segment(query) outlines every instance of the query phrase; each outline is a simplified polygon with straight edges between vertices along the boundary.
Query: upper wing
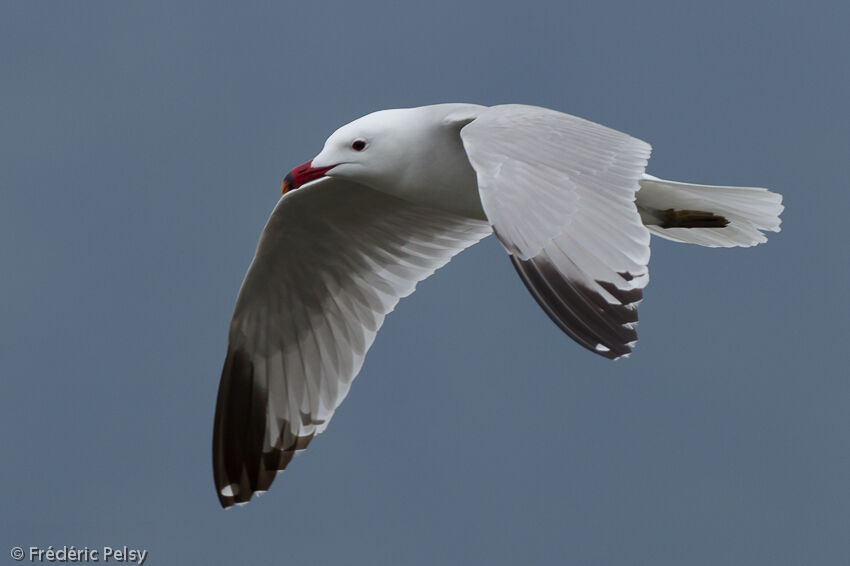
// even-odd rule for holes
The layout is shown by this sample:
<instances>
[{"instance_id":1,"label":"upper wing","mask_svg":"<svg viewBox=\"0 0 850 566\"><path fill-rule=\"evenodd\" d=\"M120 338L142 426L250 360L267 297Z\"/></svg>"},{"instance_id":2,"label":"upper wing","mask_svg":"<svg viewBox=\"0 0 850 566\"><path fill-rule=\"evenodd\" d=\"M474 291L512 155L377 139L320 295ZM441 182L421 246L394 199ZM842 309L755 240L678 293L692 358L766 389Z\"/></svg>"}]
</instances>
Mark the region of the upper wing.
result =
<instances>
[{"instance_id":1,"label":"upper wing","mask_svg":"<svg viewBox=\"0 0 850 566\"><path fill-rule=\"evenodd\" d=\"M214 426L213 461L215 482L223 507L249 500L254 492L269 488L277 471L285 468L296 450L305 448L313 435L324 430L333 413L347 393L382 322L401 297L411 294L417 284L449 261L451 257L492 232L489 224L418 206L354 183L325 178L293 191L282 197L269 219L237 299L218 396Z\"/></svg>"},{"instance_id":2,"label":"upper wing","mask_svg":"<svg viewBox=\"0 0 850 566\"><path fill-rule=\"evenodd\" d=\"M636 341L637 304L648 281L649 231L643 226L634 201L651 149L648 143L583 119L544 108L519 105L506 105L487 108L459 132L476 173L483 208L524 283L553 321L581 345L612 359L628 354Z\"/></svg>"}]
</instances>

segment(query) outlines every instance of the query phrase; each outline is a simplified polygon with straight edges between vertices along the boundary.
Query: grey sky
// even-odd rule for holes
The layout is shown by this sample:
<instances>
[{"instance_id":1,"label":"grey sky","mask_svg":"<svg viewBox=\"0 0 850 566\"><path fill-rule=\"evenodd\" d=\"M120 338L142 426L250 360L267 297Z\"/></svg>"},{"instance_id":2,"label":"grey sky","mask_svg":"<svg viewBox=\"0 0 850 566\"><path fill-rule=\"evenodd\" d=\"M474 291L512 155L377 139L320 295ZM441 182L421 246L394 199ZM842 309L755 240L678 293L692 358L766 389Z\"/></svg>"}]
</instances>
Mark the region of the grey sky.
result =
<instances>
[{"instance_id":1,"label":"grey sky","mask_svg":"<svg viewBox=\"0 0 850 566\"><path fill-rule=\"evenodd\" d=\"M850 435L848 361L848 114L848 6L841 2L649 2L626 3L422 2L416 8L368 2L234 3L3 3L0 27L0 440L3 449L0 553L15 545L133 546L149 549L148 564L220 563L335 564L844 564L850 554ZM334 128L374 109L449 102L541 104L603 123L653 143L649 173L680 181L768 186L786 198L783 231L755 249L711 250L653 239L650 285L641 306L640 343L631 359L614 363L594 356L565 337L536 306L493 238L464 253L426 282L389 317L354 386L327 431L278 478L271 492L243 508L221 511L212 485L210 447L214 404L233 301L285 172L313 156Z\"/></svg>"}]
</instances>

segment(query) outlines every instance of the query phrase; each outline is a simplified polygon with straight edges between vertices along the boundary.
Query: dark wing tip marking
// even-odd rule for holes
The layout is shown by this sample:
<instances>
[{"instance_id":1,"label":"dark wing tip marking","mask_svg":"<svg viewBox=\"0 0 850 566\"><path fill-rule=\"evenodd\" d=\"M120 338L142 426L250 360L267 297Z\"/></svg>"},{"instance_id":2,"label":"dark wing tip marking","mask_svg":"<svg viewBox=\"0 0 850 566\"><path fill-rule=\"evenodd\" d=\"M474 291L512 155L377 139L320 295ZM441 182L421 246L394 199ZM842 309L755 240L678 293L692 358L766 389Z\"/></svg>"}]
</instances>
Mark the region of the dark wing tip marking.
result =
<instances>
[{"instance_id":1,"label":"dark wing tip marking","mask_svg":"<svg viewBox=\"0 0 850 566\"><path fill-rule=\"evenodd\" d=\"M214 424L213 441L213 464L214 480L220 503L225 508L249 501L255 492L269 490L277 472L286 468L296 452L307 447L314 435L298 436L291 433L289 423L285 421L279 421L280 433L275 447L265 447L268 389L266 384L254 374L254 367L247 353L243 350L229 348L223 369L218 395Z\"/></svg>"},{"instance_id":2,"label":"dark wing tip marking","mask_svg":"<svg viewBox=\"0 0 850 566\"><path fill-rule=\"evenodd\" d=\"M596 281L600 286L620 301L620 305L611 304L597 291L577 281L568 279L558 271L544 251L529 260L521 260L511 254L511 261L522 280L532 295L554 323L582 346L606 358L615 359L630 353L638 337L634 327L638 319L635 303L642 299L642 289L623 290L608 282Z\"/></svg>"}]
</instances>

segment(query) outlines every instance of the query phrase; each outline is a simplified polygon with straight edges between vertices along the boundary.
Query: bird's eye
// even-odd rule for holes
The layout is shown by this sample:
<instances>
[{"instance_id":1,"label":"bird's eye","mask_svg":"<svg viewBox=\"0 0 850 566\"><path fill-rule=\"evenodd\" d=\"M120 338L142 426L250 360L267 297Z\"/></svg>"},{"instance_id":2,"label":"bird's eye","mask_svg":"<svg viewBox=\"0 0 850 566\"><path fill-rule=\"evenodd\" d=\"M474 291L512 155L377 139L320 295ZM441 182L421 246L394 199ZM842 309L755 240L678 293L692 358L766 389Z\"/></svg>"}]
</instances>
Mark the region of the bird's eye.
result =
<instances>
[{"instance_id":1,"label":"bird's eye","mask_svg":"<svg viewBox=\"0 0 850 566\"><path fill-rule=\"evenodd\" d=\"M361 151L365 149L367 144L366 145L366 141L361 139L356 139L358 140L353 141L351 145L351 148L356 151Z\"/></svg>"}]
</instances>

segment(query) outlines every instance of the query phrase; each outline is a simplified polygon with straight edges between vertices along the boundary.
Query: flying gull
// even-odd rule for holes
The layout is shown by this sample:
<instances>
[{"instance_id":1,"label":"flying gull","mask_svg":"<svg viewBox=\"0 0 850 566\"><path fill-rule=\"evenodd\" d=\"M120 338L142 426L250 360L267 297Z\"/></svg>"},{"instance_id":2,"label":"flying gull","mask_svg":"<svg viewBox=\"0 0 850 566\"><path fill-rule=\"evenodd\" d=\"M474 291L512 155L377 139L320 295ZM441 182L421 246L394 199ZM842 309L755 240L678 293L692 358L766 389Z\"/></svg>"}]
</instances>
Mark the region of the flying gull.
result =
<instances>
[{"instance_id":1,"label":"flying gull","mask_svg":"<svg viewBox=\"0 0 850 566\"><path fill-rule=\"evenodd\" d=\"M346 395L386 315L423 280L463 250L494 232L528 290L557 326L586 349L612 360L629 355L636 342L637 307L649 278L650 235L711 247L753 246L766 240L763 231L780 231L781 195L759 188L697 185L663 180L644 173L651 149L648 143L584 119L545 108L523 105L442 104L374 112L336 130L315 158L291 171L282 183L282 195L266 225L236 301L214 419L213 457L214 479L221 505L227 508L269 488L277 473L325 427Z\"/></svg>"}]
</instances>

